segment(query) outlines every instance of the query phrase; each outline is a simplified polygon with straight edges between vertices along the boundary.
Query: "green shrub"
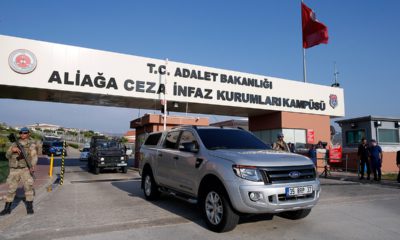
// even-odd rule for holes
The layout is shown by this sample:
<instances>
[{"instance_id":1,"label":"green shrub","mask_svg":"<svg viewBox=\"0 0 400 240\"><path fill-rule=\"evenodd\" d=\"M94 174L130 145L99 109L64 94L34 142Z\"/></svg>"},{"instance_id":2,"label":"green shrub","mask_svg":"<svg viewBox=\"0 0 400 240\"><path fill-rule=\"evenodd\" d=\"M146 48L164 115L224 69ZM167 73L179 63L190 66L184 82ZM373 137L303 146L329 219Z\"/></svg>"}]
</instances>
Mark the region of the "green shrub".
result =
<instances>
[{"instance_id":1,"label":"green shrub","mask_svg":"<svg viewBox=\"0 0 400 240\"><path fill-rule=\"evenodd\" d=\"M68 146L74 148L74 149L78 149L79 147L79 145L75 143L68 143Z\"/></svg>"},{"instance_id":2,"label":"green shrub","mask_svg":"<svg viewBox=\"0 0 400 240\"><path fill-rule=\"evenodd\" d=\"M0 161L0 183L4 183L6 180L9 172L8 161Z\"/></svg>"}]
</instances>

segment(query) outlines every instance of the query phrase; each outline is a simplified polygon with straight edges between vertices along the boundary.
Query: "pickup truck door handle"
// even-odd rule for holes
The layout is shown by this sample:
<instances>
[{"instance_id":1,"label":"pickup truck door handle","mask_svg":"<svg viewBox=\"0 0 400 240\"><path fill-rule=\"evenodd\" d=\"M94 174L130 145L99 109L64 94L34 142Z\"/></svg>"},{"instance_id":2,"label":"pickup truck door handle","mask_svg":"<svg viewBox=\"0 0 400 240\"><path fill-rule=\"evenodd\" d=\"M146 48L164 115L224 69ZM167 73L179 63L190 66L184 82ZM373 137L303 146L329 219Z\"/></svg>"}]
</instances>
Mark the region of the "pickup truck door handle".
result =
<instances>
[{"instance_id":1,"label":"pickup truck door handle","mask_svg":"<svg viewBox=\"0 0 400 240\"><path fill-rule=\"evenodd\" d=\"M160 153L157 155L160 157L164 156Z\"/></svg>"},{"instance_id":2,"label":"pickup truck door handle","mask_svg":"<svg viewBox=\"0 0 400 240\"><path fill-rule=\"evenodd\" d=\"M173 159L178 160L180 158L178 156L174 156Z\"/></svg>"},{"instance_id":3,"label":"pickup truck door handle","mask_svg":"<svg viewBox=\"0 0 400 240\"><path fill-rule=\"evenodd\" d=\"M202 158L198 158L196 159L195 168L199 168L201 164L203 161L203 159Z\"/></svg>"}]
</instances>

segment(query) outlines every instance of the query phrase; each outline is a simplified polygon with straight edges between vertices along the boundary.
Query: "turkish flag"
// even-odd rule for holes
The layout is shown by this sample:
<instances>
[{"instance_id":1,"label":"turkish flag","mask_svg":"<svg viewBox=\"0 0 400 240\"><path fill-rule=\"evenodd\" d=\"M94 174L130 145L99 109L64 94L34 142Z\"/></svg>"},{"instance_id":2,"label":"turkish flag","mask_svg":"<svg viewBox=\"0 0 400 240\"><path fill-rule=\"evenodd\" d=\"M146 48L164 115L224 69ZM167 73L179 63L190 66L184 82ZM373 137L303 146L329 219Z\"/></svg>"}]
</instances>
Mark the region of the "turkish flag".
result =
<instances>
[{"instance_id":1,"label":"turkish flag","mask_svg":"<svg viewBox=\"0 0 400 240\"><path fill-rule=\"evenodd\" d=\"M302 2L301 4L302 14L302 22L303 44L303 48L309 48L322 43L328 44L328 30L326 26L322 23L317 20L314 12Z\"/></svg>"}]
</instances>

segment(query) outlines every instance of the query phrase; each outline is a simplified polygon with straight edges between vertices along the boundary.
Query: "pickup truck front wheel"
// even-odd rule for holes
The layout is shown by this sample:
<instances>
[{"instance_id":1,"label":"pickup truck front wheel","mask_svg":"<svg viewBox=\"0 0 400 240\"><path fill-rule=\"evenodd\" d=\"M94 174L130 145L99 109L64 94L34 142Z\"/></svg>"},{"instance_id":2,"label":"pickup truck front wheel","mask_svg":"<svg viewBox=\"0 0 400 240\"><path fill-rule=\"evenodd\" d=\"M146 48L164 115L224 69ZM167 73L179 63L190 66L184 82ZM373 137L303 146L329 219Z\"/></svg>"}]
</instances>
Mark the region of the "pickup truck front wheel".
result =
<instances>
[{"instance_id":1,"label":"pickup truck front wheel","mask_svg":"<svg viewBox=\"0 0 400 240\"><path fill-rule=\"evenodd\" d=\"M153 175L148 171L146 171L143 175L142 179L143 183L143 188L144 194L146 199L152 201L152 200L156 200L159 198L160 194L157 184L155 183Z\"/></svg>"},{"instance_id":2,"label":"pickup truck front wheel","mask_svg":"<svg viewBox=\"0 0 400 240\"><path fill-rule=\"evenodd\" d=\"M222 189L218 187L214 187L206 191L203 197L201 202L203 214L206 223L210 230L217 232L225 232L230 231L234 229L238 223L239 219L239 215L234 212L227 197Z\"/></svg>"}]
</instances>

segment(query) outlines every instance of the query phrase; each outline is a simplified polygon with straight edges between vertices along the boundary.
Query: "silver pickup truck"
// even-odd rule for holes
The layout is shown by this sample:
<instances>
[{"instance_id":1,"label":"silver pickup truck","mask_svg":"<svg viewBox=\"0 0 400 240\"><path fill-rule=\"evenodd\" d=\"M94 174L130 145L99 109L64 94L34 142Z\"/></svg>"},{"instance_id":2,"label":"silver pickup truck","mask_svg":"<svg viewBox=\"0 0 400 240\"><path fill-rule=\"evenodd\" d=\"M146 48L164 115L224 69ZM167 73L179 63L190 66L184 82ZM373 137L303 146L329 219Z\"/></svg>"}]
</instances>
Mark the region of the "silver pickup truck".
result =
<instances>
[{"instance_id":1,"label":"silver pickup truck","mask_svg":"<svg viewBox=\"0 0 400 240\"><path fill-rule=\"evenodd\" d=\"M283 152L274 151L251 133L242 129L207 127L201 127L183 126L169 131L150 134L140 149L140 173L142 177L142 189L147 200L155 200L159 198L161 192L166 193L199 205L207 225L212 231L219 232L229 231L235 228L241 216L247 214L273 213L291 219L300 219L306 217L318 201L320 193L320 185L314 165L310 159L300 155Z\"/></svg>"}]
</instances>

